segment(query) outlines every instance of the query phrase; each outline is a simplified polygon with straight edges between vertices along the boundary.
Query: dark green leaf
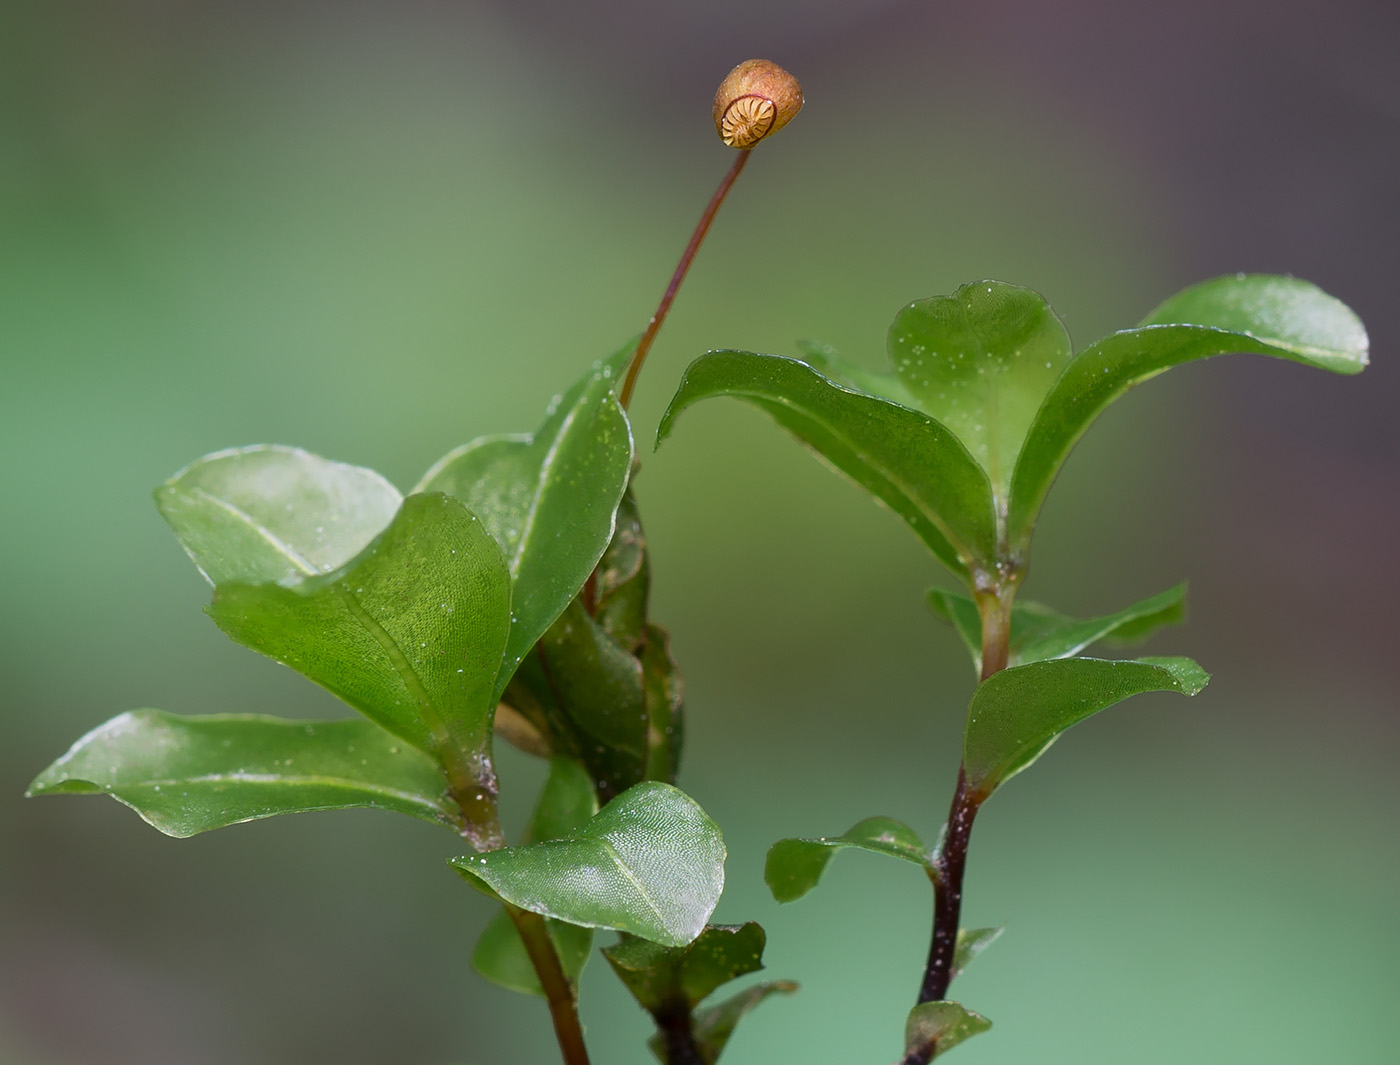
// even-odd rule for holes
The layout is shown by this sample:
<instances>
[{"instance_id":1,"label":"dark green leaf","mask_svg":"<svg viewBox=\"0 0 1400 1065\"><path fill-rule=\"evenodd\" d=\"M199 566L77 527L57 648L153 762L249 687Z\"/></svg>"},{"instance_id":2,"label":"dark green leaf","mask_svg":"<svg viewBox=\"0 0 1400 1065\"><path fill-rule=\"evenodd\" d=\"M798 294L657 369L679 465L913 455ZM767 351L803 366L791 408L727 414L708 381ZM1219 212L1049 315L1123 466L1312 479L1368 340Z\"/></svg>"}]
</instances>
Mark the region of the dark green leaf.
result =
<instances>
[{"instance_id":1,"label":"dark green leaf","mask_svg":"<svg viewBox=\"0 0 1400 1065\"><path fill-rule=\"evenodd\" d=\"M762 955L766 940L764 930L754 921L740 926L709 926L687 947L669 947L634 937L627 937L617 944L603 949L603 953L618 976L644 1009L656 1016L670 1011L689 1012L723 984L762 969Z\"/></svg>"},{"instance_id":2,"label":"dark green leaf","mask_svg":"<svg viewBox=\"0 0 1400 1065\"><path fill-rule=\"evenodd\" d=\"M629 423L613 393L636 345L630 345L597 365L552 404L544 423L534 435L481 438L450 453L425 474L416 491L441 491L460 499L480 518L500 545L507 562L514 587L513 622L507 649L495 690L498 698L519 663L580 590L599 561L613 534L614 516L630 476L634 448Z\"/></svg>"},{"instance_id":3,"label":"dark green leaf","mask_svg":"<svg viewBox=\"0 0 1400 1065\"><path fill-rule=\"evenodd\" d=\"M538 697L563 721L559 726L576 744L578 757L587 765L604 797L614 796L643 779L648 749L649 724L642 662L614 641L577 598L540 640L539 651L544 663L530 662L524 676L534 684Z\"/></svg>"},{"instance_id":4,"label":"dark green leaf","mask_svg":"<svg viewBox=\"0 0 1400 1065\"><path fill-rule=\"evenodd\" d=\"M645 778L671 783L675 781L684 744L683 685L678 666L671 654L669 633L661 626L649 624L646 644L642 656L648 725L648 739Z\"/></svg>"},{"instance_id":5,"label":"dark green leaf","mask_svg":"<svg viewBox=\"0 0 1400 1065\"><path fill-rule=\"evenodd\" d=\"M999 938L1004 930L1003 927L974 929L959 929L956 940L954 955L950 976L950 980L961 974L975 957Z\"/></svg>"},{"instance_id":6,"label":"dark green leaf","mask_svg":"<svg viewBox=\"0 0 1400 1065\"><path fill-rule=\"evenodd\" d=\"M947 1001L934 1001L920 1004L911 1011L906 1022L905 1047L906 1056L919 1050L933 1047L933 1052L929 1060L946 1052L965 1040L988 1030L992 1024L987 1019L955 1002Z\"/></svg>"},{"instance_id":7,"label":"dark green leaf","mask_svg":"<svg viewBox=\"0 0 1400 1065\"><path fill-rule=\"evenodd\" d=\"M919 866L931 877L935 874L930 852L914 831L899 821L885 817L872 817L859 822L839 837L781 839L770 849L765 866L765 879L775 899L781 903L791 902L803 896L815 887L835 853L841 849L854 848L894 857Z\"/></svg>"},{"instance_id":8,"label":"dark green leaf","mask_svg":"<svg viewBox=\"0 0 1400 1065\"><path fill-rule=\"evenodd\" d=\"M581 828L565 838L454 859L452 863L469 882L516 906L578 925L618 929L670 946L684 946L701 933L722 891L725 848L718 828L693 800L670 785L644 781L616 798Z\"/></svg>"},{"instance_id":9,"label":"dark green leaf","mask_svg":"<svg viewBox=\"0 0 1400 1065\"><path fill-rule=\"evenodd\" d=\"M590 776L582 766L568 758L557 757L551 760L550 770L523 838L526 844L562 837L584 825L597 811L597 803ZM472 957L472 964L479 974L507 989L540 996L544 993L515 924L503 909L488 924L478 941ZM591 953L594 930L546 918L546 926L567 977L576 982Z\"/></svg>"},{"instance_id":10,"label":"dark green leaf","mask_svg":"<svg viewBox=\"0 0 1400 1065\"><path fill-rule=\"evenodd\" d=\"M107 794L128 806L162 833L181 838L219 827L278 814L356 807L374 807L405 813L432 822L455 825L461 814L446 796L444 780L431 760L370 722L358 720L305 722L258 715L179 716L149 709L124 713L88 733L31 784L28 794Z\"/></svg>"},{"instance_id":11,"label":"dark green leaf","mask_svg":"<svg viewBox=\"0 0 1400 1065\"><path fill-rule=\"evenodd\" d=\"M1241 275L1212 280L1188 289L1164 303L1138 328L1111 334L1079 353L1054 385L1032 424L1012 481L1008 533L1013 549L1023 553L1044 497L1070 450L1100 412L1132 386L1176 365L1234 351L1276 356L1340 374L1357 373L1367 365L1368 340L1362 323L1348 307L1308 283L1292 278Z\"/></svg>"},{"instance_id":12,"label":"dark green leaf","mask_svg":"<svg viewBox=\"0 0 1400 1065\"><path fill-rule=\"evenodd\" d=\"M375 471L334 462L292 447L261 445L213 453L196 461L157 489L154 496L159 510L197 566L212 584L240 581L257 583L293 580L339 568L365 548L389 523L403 501L399 492Z\"/></svg>"},{"instance_id":13,"label":"dark green leaf","mask_svg":"<svg viewBox=\"0 0 1400 1065\"><path fill-rule=\"evenodd\" d=\"M596 569L593 590L593 616L612 639L623 648L634 652L645 643L650 582L650 566L645 537L636 501L629 487L619 507L613 536Z\"/></svg>"},{"instance_id":14,"label":"dark green leaf","mask_svg":"<svg viewBox=\"0 0 1400 1065\"><path fill-rule=\"evenodd\" d=\"M1032 290L999 282L987 281L961 286L954 294L916 301L898 313L888 333L888 351L897 375L920 409L954 432L986 472L1002 512L1017 456L1040 403L1070 359L1071 347L1067 332L1042 296Z\"/></svg>"},{"instance_id":15,"label":"dark green leaf","mask_svg":"<svg viewBox=\"0 0 1400 1065\"><path fill-rule=\"evenodd\" d=\"M798 990L798 984L790 981L770 981L754 985L715 1005L696 1012L692 1020L694 1036L705 1065L714 1065L724 1049L738 1024L751 1010L774 994L790 994ZM665 1046L661 1035L657 1034L650 1039L648 1045L660 1062L666 1065Z\"/></svg>"},{"instance_id":16,"label":"dark green leaf","mask_svg":"<svg viewBox=\"0 0 1400 1065\"><path fill-rule=\"evenodd\" d=\"M286 664L331 691L394 734L435 756L459 788L475 786L482 797L495 794L490 749L494 683L509 628L510 592L508 575L498 547L479 522L459 501L437 493L410 496L387 530L345 568L286 587L275 584L230 584L217 586L210 612L217 624L236 641Z\"/></svg>"},{"instance_id":17,"label":"dark green leaf","mask_svg":"<svg viewBox=\"0 0 1400 1065\"><path fill-rule=\"evenodd\" d=\"M971 792L984 798L1012 776L1032 763L1061 732L1093 714L1137 693L1169 690L1192 696L1203 688L1210 677L1193 661L1186 658L1147 658L1131 661L1109 661L1087 658L1070 658L1025 664L1000 671L979 685L971 701L964 736L964 765Z\"/></svg>"},{"instance_id":18,"label":"dark green leaf","mask_svg":"<svg viewBox=\"0 0 1400 1065\"><path fill-rule=\"evenodd\" d=\"M952 431L921 412L835 384L801 362L777 356L719 350L692 362L659 426L658 444L670 434L677 415L700 399L731 394L759 408L902 517L942 562L962 577L994 559L996 539L991 490L986 474Z\"/></svg>"},{"instance_id":19,"label":"dark green leaf","mask_svg":"<svg viewBox=\"0 0 1400 1065\"><path fill-rule=\"evenodd\" d=\"M1180 623L1184 616L1185 583L1174 587L1113 614L1091 619L1075 619L1034 603L1016 603L1013 607L1008 663L1012 665L1073 656L1102 639L1121 643L1142 639L1160 627ZM927 592L930 605L938 614L953 624L972 656L975 670L981 671L981 639L980 616L975 602L968 596L936 588Z\"/></svg>"}]
</instances>

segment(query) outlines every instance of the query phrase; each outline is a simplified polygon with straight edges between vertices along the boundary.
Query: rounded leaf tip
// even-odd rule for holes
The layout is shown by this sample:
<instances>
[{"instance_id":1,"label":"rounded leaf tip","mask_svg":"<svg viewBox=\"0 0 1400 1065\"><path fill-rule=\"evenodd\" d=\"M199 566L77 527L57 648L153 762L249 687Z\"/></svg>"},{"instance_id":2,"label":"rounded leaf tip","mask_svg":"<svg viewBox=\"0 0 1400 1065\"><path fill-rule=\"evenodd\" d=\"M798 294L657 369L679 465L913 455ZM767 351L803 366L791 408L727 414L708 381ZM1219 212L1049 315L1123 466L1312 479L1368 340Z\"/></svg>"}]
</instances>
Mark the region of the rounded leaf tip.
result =
<instances>
[{"instance_id":1,"label":"rounded leaf tip","mask_svg":"<svg viewBox=\"0 0 1400 1065\"><path fill-rule=\"evenodd\" d=\"M778 131L796 115L803 105L802 87L793 75L769 60L753 59L739 64L722 81L715 97L713 113L718 134L727 145L739 149L749 149L762 139Z\"/></svg>"}]
</instances>

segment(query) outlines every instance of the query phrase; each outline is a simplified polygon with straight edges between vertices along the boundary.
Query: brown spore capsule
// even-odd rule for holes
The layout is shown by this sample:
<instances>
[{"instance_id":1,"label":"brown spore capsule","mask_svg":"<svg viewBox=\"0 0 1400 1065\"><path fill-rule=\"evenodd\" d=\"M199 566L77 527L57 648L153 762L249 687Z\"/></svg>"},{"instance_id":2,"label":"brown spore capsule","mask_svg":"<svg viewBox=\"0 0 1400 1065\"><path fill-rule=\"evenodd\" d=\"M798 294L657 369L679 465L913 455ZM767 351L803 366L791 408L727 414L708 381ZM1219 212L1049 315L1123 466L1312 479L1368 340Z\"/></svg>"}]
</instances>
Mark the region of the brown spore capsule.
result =
<instances>
[{"instance_id":1,"label":"brown spore capsule","mask_svg":"<svg viewBox=\"0 0 1400 1065\"><path fill-rule=\"evenodd\" d=\"M769 60L753 59L739 64L728 74L719 87L714 103L714 118L717 131L726 144L739 149L746 149L785 126L803 106L802 86L793 75Z\"/></svg>"}]
</instances>

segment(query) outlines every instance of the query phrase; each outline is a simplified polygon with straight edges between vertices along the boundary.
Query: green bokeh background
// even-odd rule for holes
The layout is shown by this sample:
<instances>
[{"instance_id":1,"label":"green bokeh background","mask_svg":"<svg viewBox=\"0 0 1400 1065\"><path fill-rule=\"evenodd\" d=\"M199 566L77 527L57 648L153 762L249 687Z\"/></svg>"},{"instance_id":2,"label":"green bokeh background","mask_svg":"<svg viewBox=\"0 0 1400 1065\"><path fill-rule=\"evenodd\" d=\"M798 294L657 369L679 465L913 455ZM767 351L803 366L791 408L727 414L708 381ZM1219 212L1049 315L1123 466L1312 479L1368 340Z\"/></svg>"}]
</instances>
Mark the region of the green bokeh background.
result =
<instances>
[{"instance_id":1,"label":"green bokeh background","mask_svg":"<svg viewBox=\"0 0 1400 1065\"><path fill-rule=\"evenodd\" d=\"M763 852L780 835L829 833L881 812L935 834L952 786L960 717L973 680L954 638L921 606L921 589L944 578L905 529L747 408L719 402L694 411L657 455L648 442L683 365L711 346L791 353L803 337L879 366L887 322L902 303L989 275L1043 290L1081 343L1134 320L1189 281L1239 269L1298 273L1348 300L1370 325L1375 366L1352 381L1246 356L1180 370L1116 405L1079 449L1044 512L1028 594L1074 612L1110 611L1189 576L1193 619L1151 650L1196 655L1217 678L1197 700L1148 695L1074 733L986 809L973 841L965 918L1009 929L955 990L996 1024L957 1060L991 1063L1394 1061L1400 864L1397 691L1397 275L1400 100L1396 14L1377 4L1008 2L949 10L916 3L314 3L55 0L0 5L0 461L4 700L0 752L0 1061L17 1065L496 1065L554 1059L544 1007L478 980L465 961L490 908L444 865L461 847L430 826L363 811L281 819L175 842L112 802L19 799L27 780L86 729L129 707L339 716L335 701L288 671L232 645L200 613L208 592L154 512L149 490L197 455L232 445L275 440L377 468L405 488L442 452L479 434L533 428L553 393L642 327L728 154L708 129L712 87L738 59L767 54L804 79L808 110L757 156L722 214L645 372L633 410L645 465L637 486L654 548L656 617L669 626L687 677L690 745L682 782L726 829L729 885L717 918L766 925L770 973L805 985L746 1021L725 1060L872 1063L894 1059L927 944L928 886L911 869L862 854L840 858L819 893L780 911L761 884ZM597 1063L643 1062L644 1019L596 961L581 1001ZM521 821L540 767L511 751L501 755L509 818Z\"/></svg>"}]
</instances>

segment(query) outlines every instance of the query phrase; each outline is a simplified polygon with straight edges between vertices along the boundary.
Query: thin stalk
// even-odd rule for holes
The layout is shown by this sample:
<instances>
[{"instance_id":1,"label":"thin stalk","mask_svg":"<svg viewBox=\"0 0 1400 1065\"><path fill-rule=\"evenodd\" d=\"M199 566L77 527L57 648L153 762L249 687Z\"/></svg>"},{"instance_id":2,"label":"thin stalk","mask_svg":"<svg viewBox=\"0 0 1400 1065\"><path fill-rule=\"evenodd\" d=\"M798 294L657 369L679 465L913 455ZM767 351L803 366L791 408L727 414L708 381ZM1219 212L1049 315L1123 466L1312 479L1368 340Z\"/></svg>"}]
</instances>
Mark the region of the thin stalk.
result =
<instances>
[{"instance_id":1,"label":"thin stalk","mask_svg":"<svg viewBox=\"0 0 1400 1065\"><path fill-rule=\"evenodd\" d=\"M738 150L734 163L716 190L699 221L666 290L639 343L628 370L618 401L624 409L628 408L640 369L668 312L680 286L724 199L747 161L750 150Z\"/></svg>"},{"instance_id":2,"label":"thin stalk","mask_svg":"<svg viewBox=\"0 0 1400 1065\"><path fill-rule=\"evenodd\" d=\"M543 918L538 914L507 904L505 909L518 931L544 991L551 1015L556 1036L565 1065L590 1065L577 1008L576 990L565 974Z\"/></svg>"},{"instance_id":3,"label":"thin stalk","mask_svg":"<svg viewBox=\"0 0 1400 1065\"><path fill-rule=\"evenodd\" d=\"M919 993L918 1004L944 1000L952 981L967 856L972 827L984 796L974 793L968 786L965 771L961 766L944 833L935 861L933 930L928 958ZM1011 605L1015 592L1015 584L978 598L982 624L982 681L1005 668L1009 657ZM909 1049L899 1065L928 1065L936 1050L936 1043Z\"/></svg>"}]
</instances>

